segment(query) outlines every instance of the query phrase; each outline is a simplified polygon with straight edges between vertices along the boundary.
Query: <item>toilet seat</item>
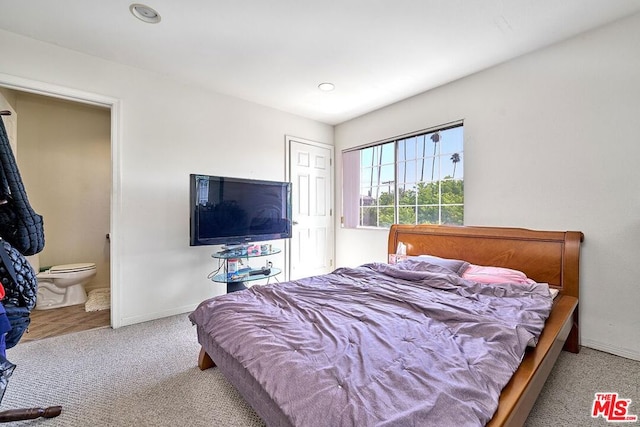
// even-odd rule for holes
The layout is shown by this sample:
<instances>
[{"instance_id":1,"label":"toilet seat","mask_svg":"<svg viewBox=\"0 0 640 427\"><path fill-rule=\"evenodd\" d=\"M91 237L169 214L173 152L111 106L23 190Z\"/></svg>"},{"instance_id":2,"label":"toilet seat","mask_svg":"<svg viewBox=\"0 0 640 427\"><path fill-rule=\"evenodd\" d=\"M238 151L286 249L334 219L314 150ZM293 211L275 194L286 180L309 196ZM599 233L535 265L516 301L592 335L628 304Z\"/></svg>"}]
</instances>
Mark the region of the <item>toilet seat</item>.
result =
<instances>
[{"instance_id":1,"label":"toilet seat","mask_svg":"<svg viewBox=\"0 0 640 427\"><path fill-rule=\"evenodd\" d=\"M75 264L67 264L54 266L49 269L49 273L54 274L58 274L73 273L91 270L96 268L95 263L77 263Z\"/></svg>"}]
</instances>

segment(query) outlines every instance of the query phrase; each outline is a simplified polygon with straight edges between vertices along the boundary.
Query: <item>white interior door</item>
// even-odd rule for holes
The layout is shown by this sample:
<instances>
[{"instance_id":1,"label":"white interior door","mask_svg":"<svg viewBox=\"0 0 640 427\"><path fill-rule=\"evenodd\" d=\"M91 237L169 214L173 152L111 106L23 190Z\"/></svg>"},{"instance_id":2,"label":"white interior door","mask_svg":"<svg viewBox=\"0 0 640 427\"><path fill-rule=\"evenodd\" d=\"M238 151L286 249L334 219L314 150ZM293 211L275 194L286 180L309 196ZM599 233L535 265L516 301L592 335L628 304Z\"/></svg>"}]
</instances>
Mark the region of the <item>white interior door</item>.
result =
<instances>
[{"instance_id":1,"label":"white interior door","mask_svg":"<svg viewBox=\"0 0 640 427\"><path fill-rule=\"evenodd\" d=\"M333 146L313 142L287 136L288 147L289 179L292 183L293 233L290 244L289 280L294 280L300 278L327 273L333 270L334 247L333 190Z\"/></svg>"}]
</instances>

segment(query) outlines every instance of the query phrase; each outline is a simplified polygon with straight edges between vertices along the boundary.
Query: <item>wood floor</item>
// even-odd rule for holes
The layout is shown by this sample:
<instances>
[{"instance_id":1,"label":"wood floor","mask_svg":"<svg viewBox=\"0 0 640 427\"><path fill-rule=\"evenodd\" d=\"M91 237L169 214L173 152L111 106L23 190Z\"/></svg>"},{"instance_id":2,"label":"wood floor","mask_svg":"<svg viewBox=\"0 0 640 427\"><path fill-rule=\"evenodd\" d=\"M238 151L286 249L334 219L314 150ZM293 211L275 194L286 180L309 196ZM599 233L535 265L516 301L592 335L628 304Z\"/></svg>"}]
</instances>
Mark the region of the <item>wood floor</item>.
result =
<instances>
[{"instance_id":1,"label":"wood floor","mask_svg":"<svg viewBox=\"0 0 640 427\"><path fill-rule=\"evenodd\" d=\"M31 322L28 330L21 339L20 343L61 335L69 333L110 326L110 309L105 310L86 312L84 304L80 304L56 309L42 310L31 310Z\"/></svg>"}]
</instances>

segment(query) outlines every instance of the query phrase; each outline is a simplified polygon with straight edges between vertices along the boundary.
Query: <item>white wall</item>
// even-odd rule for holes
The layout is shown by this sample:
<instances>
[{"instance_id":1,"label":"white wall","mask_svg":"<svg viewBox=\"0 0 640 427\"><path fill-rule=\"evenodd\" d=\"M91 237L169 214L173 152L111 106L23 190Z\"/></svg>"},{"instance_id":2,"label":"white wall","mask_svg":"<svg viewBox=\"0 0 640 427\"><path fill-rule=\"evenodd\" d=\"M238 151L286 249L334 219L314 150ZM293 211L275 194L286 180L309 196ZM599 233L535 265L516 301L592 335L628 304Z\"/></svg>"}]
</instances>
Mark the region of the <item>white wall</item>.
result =
<instances>
[{"instance_id":1,"label":"white wall","mask_svg":"<svg viewBox=\"0 0 640 427\"><path fill-rule=\"evenodd\" d=\"M640 284L640 166L640 119L640 57L636 44L640 37L640 14L563 43L547 48L337 126L335 134L336 153L342 149L464 118L465 134L465 225L511 226L537 229L578 230L585 234L581 259L581 293L580 308L582 345L640 360ZM337 255L340 265L353 265L374 259L382 261L386 258L386 231L374 231L337 229ZM337 188L341 188L340 158L337 153ZM338 192L337 203L341 205L341 196Z\"/></svg>"},{"instance_id":2,"label":"white wall","mask_svg":"<svg viewBox=\"0 0 640 427\"><path fill-rule=\"evenodd\" d=\"M112 311L112 324L120 326L189 311L205 298L224 293L223 285L213 283L205 277L214 268L209 247L189 247L188 174L195 173L238 176L265 179L285 179L285 134L333 144L333 127L195 87L160 75L112 63L0 30L0 51L4 54L0 66L0 84L21 84L67 89L118 100L119 112L117 133L112 135L116 153L114 160L116 175L112 198L115 209L112 216L112 263L116 264L111 280L115 301Z\"/></svg>"}]
</instances>

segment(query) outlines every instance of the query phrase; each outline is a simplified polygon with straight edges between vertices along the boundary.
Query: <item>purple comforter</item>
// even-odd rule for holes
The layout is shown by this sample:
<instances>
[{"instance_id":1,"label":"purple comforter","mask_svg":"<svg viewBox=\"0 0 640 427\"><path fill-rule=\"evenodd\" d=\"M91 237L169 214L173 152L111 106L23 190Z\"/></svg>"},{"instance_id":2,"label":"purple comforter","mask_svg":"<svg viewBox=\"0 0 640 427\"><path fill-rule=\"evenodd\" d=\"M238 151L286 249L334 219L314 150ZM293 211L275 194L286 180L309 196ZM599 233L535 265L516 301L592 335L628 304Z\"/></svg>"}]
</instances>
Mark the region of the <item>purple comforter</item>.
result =
<instances>
[{"instance_id":1,"label":"purple comforter","mask_svg":"<svg viewBox=\"0 0 640 427\"><path fill-rule=\"evenodd\" d=\"M553 304L546 284L481 284L464 280L457 275L413 258L395 266L375 263L355 268L341 268L330 274L285 283L253 287L248 290L220 296L203 302L189 317L210 335L217 345L238 360L295 426L449 426L484 425L491 419L497 407L499 394L519 365L528 344L535 343Z\"/></svg>"}]
</instances>

